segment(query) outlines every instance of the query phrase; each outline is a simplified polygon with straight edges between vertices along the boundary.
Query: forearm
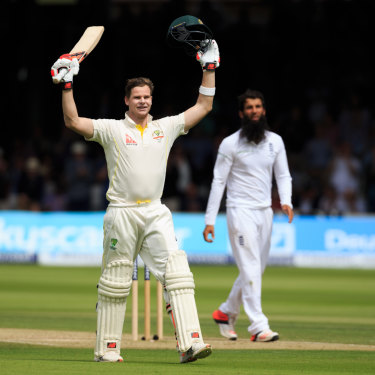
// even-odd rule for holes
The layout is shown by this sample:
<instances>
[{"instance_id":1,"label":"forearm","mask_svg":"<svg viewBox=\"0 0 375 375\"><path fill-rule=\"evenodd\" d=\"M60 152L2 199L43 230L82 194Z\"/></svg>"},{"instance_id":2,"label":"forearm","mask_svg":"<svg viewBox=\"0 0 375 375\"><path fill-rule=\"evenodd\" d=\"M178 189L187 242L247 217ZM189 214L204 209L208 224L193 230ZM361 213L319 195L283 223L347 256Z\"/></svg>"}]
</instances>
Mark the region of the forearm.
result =
<instances>
[{"instance_id":1,"label":"forearm","mask_svg":"<svg viewBox=\"0 0 375 375\"><path fill-rule=\"evenodd\" d=\"M66 127L83 136L90 139L93 135L94 131L93 123L91 119L82 117L79 116L78 112L73 95L73 90L62 90L62 106L65 125Z\"/></svg>"},{"instance_id":2,"label":"forearm","mask_svg":"<svg viewBox=\"0 0 375 375\"><path fill-rule=\"evenodd\" d=\"M219 149L217 160L216 159L214 170L214 176L208 201L205 217L205 225L214 225L218 214L221 202L227 182L228 178L232 165L232 161L230 156L223 154L223 149L225 149L222 144Z\"/></svg>"},{"instance_id":3,"label":"forearm","mask_svg":"<svg viewBox=\"0 0 375 375\"><path fill-rule=\"evenodd\" d=\"M74 129L75 125L78 123L79 119L77 108L74 99L73 94L73 90L62 90L62 106L64 118L65 126L71 129Z\"/></svg>"},{"instance_id":4,"label":"forearm","mask_svg":"<svg viewBox=\"0 0 375 375\"><path fill-rule=\"evenodd\" d=\"M283 205L287 205L291 207L293 207L292 202L292 179L290 175L282 175L284 176L279 176L276 180L278 192L280 199L280 204Z\"/></svg>"},{"instance_id":5,"label":"forearm","mask_svg":"<svg viewBox=\"0 0 375 375\"><path fill-rule=\"evenodd\" d=\"M215 86L215 71L203 71L202 80L202 86L210 88L214 88Z\"/></svg>"},{"instance_id":6,"label":"forearm","mask_svg":"<svg viewBox=\"0 0 375 375\"><path fill-rule=\"evenodd\" d=\"M212 109L213 105L214 95L209 95L199 92L196 104L192 107L185 111L185 131L187 131L199 123ZM203 73L201 86L204 88L213 89L215 86L215 71L204 71Z\"/></svg>"},{"instance_id":7,"label":"forearm","mask_svg":"<svg viewBox=\"0 0 375 375\"><path fill-rule=\"evenodd\" d=\"M211 40L207 51L202 52L201 50L197 52L197 59L201 64L203 71L202 81L196 104L185 112L185 131L187 131L196 125L212 110L215 91L215 70L220 64L220 56L218 47L215 40Z\"/></svg>"},{"instance_id":8,"label":"forearm","mask_svg":"<svg viewBox=\"0 0 375 375\"><path fill-rule=\"evenodd\" d=\"M197 101L197 105L202 106L202 110L205 113L203 117L209 113L212 109L213 105L214 95L208 95L202 94L200 91ZM215 88L215 71L204 71L202 77L202 81L201 85L203 88Z\"/></svg>"},{"instance_id":9,"label":"forearm","mask_svg":"<svg viewBox=\"0 0 375 375\"><path fill-rule=\"evenodd\" d=\"M220 206L224 191L225 187L225 182L217 179L214 179L212 183L211 189L207 205L205 216L205 225L215 225L217 215L219 211Z\"/></svg>"},{"instance_id":10,"label":"forearm","mask_svg":"<svg viewBox=\"0 0 375 375\"><path fill-rule=\"evenodd\" d=\"M286 153L284 148L278 155L275 162L274 169L274 173L280 199L281 205L287 205L293 207L291 202L292 194L292 179L289 171Z\"/></svg>"}]
</instances>

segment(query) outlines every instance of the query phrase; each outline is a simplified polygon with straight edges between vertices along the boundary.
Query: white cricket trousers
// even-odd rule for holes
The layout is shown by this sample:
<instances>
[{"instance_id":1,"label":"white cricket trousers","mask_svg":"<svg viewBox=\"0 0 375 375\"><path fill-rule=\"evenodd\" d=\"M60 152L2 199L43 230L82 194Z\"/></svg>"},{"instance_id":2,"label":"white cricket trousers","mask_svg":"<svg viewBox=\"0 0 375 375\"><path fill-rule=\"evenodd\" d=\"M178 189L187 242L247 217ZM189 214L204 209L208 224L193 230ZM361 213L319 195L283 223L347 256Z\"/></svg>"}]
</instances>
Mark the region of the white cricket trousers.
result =
<instances>
[{"instance_id":1,"label":"white cricket trousers","mask_svg":"<svg viewBox=\"0 0 375 375\"><path fill-rule=\"evenodd\" d=\"M239 275L234 283L227 299L218 309L231 316L235 321L240 311L241 304L243 304L245 313L246 313L251 323L247 330L252 335L269 328L268 318L262 313L261 299L262 277L268 258L270 249L273 217L273 212L271 208L261 209L237 208L227 207L227 222L229 235L233 254L239 271Z\"/></svg>"},{"instance_id":2,"label":"white cricket trousers","mask_svg":"<svg viewBox=\"0 0 375 375\"><path fill-rule=\"evenodd\" d=\"M171 213L169 209L158 201L152 203L129 207L108 207L104 219L104 233L103 254L102 271L111 261L124 260L134 261L138 253L153 275L164 285L165 282L164 277L167 261L170 253L178 250L178 246L175 235L173 222Z\"/></svg>"}]
</instances>

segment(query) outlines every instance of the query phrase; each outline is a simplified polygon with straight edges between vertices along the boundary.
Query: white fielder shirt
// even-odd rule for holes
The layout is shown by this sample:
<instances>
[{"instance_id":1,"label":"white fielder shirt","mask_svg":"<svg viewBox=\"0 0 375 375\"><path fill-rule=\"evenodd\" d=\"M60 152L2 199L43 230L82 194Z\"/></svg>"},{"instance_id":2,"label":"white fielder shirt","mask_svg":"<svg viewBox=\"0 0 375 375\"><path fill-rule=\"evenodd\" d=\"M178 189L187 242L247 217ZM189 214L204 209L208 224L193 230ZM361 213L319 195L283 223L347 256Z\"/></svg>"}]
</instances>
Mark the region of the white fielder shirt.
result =
<instances>
[{"instance_id":1,"label":"white fielder shirt","mask_svg":"<svg viewBox=\"0 0 375 375\"><path fill-rule=\"evenodd\" d=\"M123 120L104 119L93 120L94 130L93 137L86 140L97 142L102 145L106 157L109 181L109 187L106 194L109 206L120 207L132 206L143 203L148 203L161 199L165 180L167 160L172 146L177 137L185 133L184 129L185 123L184 112L176 116L168 117L153 121L151 116L149 116L147 127L143 130L141 126L134 123L127 113Z\"/></svg>"},{"instance_id":2,"label":"white fielder shirt","mask_svg":"<svg viewBox=\"0 0 375 375\"><path fill-rule=\"evenodd\" d=\"M263 209L271 206L271 194L273 174L274 172L281 204L286 204L292 207L291 198L292 191L291 180L284 143L280 136L270 131L266 131L264 140L257 145L253 142L249 142L244 138L240 138L240 129L233 134L225 138L220 145L214 169L214 175L205 216L205 225L215 225L216 219L225 187L227 187L226 198L226 207L247 207L253 209Z\"/></svg>"}]
</instances>

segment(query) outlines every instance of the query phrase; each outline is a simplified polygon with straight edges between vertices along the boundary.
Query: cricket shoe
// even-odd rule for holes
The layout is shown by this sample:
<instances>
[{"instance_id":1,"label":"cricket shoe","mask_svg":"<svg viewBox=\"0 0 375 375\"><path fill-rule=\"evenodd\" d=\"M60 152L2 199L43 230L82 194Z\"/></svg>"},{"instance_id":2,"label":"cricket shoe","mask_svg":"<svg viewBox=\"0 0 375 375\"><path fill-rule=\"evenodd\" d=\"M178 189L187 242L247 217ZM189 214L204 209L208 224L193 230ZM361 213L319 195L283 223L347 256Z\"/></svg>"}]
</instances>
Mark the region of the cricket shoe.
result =
<instances>
[{"instance_id":1,"label":"cricket shoe","mask_svg":"<svg viewBox=\"0 0 375 375\"><path fill-rule=\"evenodd\" d=\"M123 356L122 358L119 354L112 351L108 351L110 352L106 352L103 356L95 356L94 361L97 362L123 362Z\"/></svg>"},{"instance_id":2,"label":"cricket shoe","mask_svg":"<svg viewBox=\"0 0 375 375\"><path fill-rule=\"evenodd\" d=\"M279 338L279 334L270 330L263 330L265 331L261 331L256 334L251 336L250 340L256 342L268 342L277 341Z\"/></svg>"},{"instance_id":3,"label":"cricket shoe","mask_svg":"<svg viewBox=\"0 0 375 375\"><path fill-rule=\"evenodd\" d=\"M214 320L218 325L220 330L220 334L224 337L228 338L230 340L237 340L237 335L234 329L233 323L233 319L232 319L226 314L219 310L215 310L212 315L212 316Z\"/></svg>"},{"instance_id":4,"label":"cricket shoe","mask_svg":"<svg viewBox=\"0 0 375 375\"><path fill-rule=\"evenodd\" d=\"M180 352L180 363L184 363L193 362L197 360L198 359L202 359L208 356L212 353L212 349L210 344L198 343L194 343L191 348L185 352Z\"/></svg>"}]
</instances>

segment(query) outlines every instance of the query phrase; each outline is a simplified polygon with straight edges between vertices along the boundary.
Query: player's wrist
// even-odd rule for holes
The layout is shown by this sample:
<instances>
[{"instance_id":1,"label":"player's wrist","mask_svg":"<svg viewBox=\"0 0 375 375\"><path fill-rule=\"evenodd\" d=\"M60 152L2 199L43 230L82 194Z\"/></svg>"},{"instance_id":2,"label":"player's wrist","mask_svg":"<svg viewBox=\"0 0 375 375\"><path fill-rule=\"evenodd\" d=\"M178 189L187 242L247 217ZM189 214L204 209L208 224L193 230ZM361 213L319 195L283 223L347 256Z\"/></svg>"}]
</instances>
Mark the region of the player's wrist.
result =
<instances>
[{"instance_id":1,"label":"player's wrist","mask_svg":"<svg viewBox=\"0 0 375 375\"><path fill-rule=\"evenodd\" d=\"M62 82L61 84L62 90L69 90L73 88L73 83L72 81L70 82Z\"/></svg>"},{"instance_id":2,"label":"player's wrist","mask_svg":"<svg viewBox=\"0 0 375 375\"><path fill-rule=\"evenodd\" d=\"M211 72L215 71L216 67L216 63L214 62L207 62L203 64L202 65L202 70L204 71Z\"/></svg>"}]
</instances>

